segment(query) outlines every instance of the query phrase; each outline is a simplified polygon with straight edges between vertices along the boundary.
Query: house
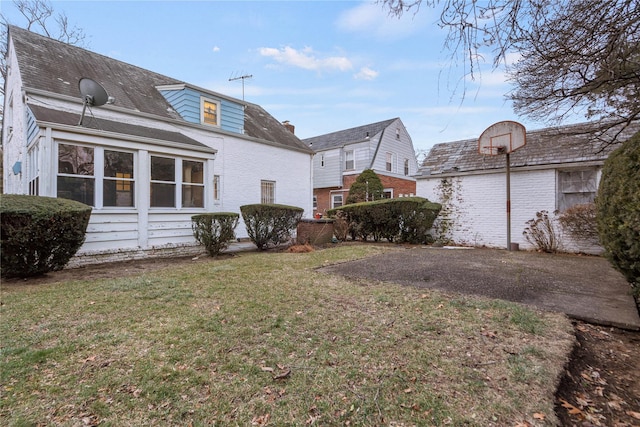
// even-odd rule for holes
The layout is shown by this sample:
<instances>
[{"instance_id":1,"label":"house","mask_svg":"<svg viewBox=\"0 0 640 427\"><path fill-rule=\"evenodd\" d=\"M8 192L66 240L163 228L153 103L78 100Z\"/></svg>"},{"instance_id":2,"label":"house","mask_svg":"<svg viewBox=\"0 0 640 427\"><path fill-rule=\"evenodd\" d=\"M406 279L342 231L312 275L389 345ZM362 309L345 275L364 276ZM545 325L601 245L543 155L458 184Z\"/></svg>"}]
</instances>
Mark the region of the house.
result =
<instances>
[{"instance_id":1,"label":"house","mask_svg":"<svg viewBox=\"0 0 640 427\"><path fill-rule=\"evenodd\" d=\"M416 195L416 181L414 176L418 168L412 141L402 121L398 118L387 120L309 138L302 141L315 151L313 162L313 189L314 211L323 214L329 209L345 204L350 187L363 170L372 169L380 178L385 189L385 197L392 198Z\"/></svg>"},{"instance_id":2,"label":"house","mask_svg":"<svg viewBox=\"0 0 640 427\"><path fill-rule=\"evenodd\" d=\"M561 212L576 204L592 202L596 195L604 161L619 144L605 145L597 135L597 124L584 124L579 124L526 132L526 145L510 154L510 174L511 242L518 244L520 248L533 249L523 236L527 221L534 219L537 212L546 211L553 217L555 211ZM455 142L436 144L424 160L417 175L417 195L443 204L441 218L447 226L439 231L458 244L473 246L507 248L506 155L479 155L477 138ZM602 248L572 240L568 235L560 236L562 249L569 252L600 253ZM621 135L621 140L626 140L640 129L640 124L636 123L625 129ZM560 234L561 227L555 227Z\"/></svg>"},{"instance_id":3,"label":"house","mask_svg":"<svg viewBox=\"0 0 640 427\"><path fill-rule=\"evenodd\" d=\"M199 251L191 230L191 215L207 212L239 212L240 205L258 203L277 203L302 207L308 217L312 217L312 150L260 106L237 99L39 35L11 25L9 29L3 129L4 192L74 199L93 206L85 242L76 258L89 262L103 260L189 253ZM80 79L102 86L110 98L105 105L95 106L85 101L79 90ZM241 220L236 232L239 238L248 236Z\"/></svg>"}]
</instances>

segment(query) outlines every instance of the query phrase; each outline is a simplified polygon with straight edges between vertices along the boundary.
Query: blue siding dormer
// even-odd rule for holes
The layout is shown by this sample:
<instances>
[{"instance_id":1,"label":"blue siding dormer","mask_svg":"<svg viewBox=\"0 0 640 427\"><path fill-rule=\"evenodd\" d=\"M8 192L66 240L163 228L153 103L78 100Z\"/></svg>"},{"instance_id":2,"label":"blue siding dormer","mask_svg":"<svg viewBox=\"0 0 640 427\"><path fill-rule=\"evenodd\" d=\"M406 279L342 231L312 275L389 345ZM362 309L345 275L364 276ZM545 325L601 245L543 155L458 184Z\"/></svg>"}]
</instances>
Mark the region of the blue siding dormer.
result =
<instances>
[{"instance_id":1,"label":"blue siding dormer","mask_svg":"<svg viewBox=\"0 0 640 427\"><path fill-rule=\"evenodd\" d=\"M171 105L174 110L186 121L192 123L201 124L201 112L202 98L204 98L218 102L220 106L220 129L231 132L242 134L244 130L244 106L240 103L208 93L201 92L195 89L187 87L172 89L159 89L160 92Z\"/></svg>"}]
</instances>

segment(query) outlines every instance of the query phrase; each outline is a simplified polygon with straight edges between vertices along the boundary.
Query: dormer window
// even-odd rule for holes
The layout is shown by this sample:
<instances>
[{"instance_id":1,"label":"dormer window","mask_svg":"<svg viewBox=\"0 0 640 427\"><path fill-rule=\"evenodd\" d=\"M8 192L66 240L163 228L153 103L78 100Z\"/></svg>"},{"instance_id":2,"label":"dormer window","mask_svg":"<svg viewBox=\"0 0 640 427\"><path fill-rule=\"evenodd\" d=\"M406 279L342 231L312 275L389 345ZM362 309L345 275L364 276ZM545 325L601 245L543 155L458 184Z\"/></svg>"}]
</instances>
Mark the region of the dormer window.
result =
<instances>
[{"instance_id":1,"label":"dormer window","mask_svg":"<svg viewBox=\"0 0 640 427\"><path fill-rule=\"evenodd\" d=\"M220 126L219 120L220 102L216 101L210 99L202 98L201 119L201 123L214 126Z\"/></svg>"}]
</instances>

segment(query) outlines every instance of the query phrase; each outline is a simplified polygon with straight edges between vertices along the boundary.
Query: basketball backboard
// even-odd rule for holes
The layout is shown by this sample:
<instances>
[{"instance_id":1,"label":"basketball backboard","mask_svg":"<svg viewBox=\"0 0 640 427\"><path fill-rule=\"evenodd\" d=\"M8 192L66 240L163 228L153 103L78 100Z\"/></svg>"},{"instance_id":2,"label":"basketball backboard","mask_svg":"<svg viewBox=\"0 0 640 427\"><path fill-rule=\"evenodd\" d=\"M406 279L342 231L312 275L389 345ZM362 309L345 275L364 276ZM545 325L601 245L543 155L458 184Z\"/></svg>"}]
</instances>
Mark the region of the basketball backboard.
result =
<instances>
[{"instance_id":1,"label":"basketball backboard","mask_svg":"<svg viewBox=\"0 0 640 427\"><path fill-rule=\"evenodd\" d=\"M502 121L494 124L487 128L481 135L478 141L478 151L480 154L491 155L508 154L522 147L526 144L526 128L521 124L514 121Z\"/></svg>"}]
</instances>

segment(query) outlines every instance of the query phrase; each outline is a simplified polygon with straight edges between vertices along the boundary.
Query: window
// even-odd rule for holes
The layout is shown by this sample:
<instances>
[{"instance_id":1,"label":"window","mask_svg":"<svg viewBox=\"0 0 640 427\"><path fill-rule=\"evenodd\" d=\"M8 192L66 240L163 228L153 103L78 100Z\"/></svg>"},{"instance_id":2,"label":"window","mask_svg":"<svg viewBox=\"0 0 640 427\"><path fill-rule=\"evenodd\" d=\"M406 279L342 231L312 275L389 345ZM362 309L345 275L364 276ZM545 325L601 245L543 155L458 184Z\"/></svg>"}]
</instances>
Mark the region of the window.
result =
<instances>
[{"instance_id":1,"label":"window","mask_svg":"<svg viewBox=\"0 0 640 427\"><path fill-rule=\"evenodd\" d=\"M343 204L343 195L341 194L336 194L332 195L332 208L336 208L342 206Z\"/></svg>"},{"instance_id":2,"label":"window","mask_svg":"<svg viewBox=\"0 0 640 427\"><path fill-rule=\"evenodd\" d=\"M313 197L313 209L316 210L317 210L317 197L315 194Z\"/></svg>"},{"instance_id":3,"label":"window","mask_svg":"<svg viewBox=\"0 0 640 427\"><path fill-rule=\"evenodd\" d=\"M182 207L204 207L204 162L187 160L182 160Z\"/></svg>"},{"instance_id":4,"label":"window","mask_svg":"<svg viewBox=\"0 0 640 427\"><path fill-rule=\"evenodd\" d=\"M28 165L29 177L29 195L39 195L39 145L35 143L35 146L30 150L28 155L29 161Z\"/></svg>"},{"instance_id":5,"label":"window","mask_svg":"<svg viewBox=\"0 0 640 427\"><path fill-rule=\"evenodd\" d=\"M150 207L176 207L176 200L175 195L176 189L175 176L175 159L155 156L151 156L151 175L150 198Z\"/></svg>"},{"instance_id":6,"label":"window","mask_svg":"<svg viewBox=\"0 0 640 427\"><path fill-rule=\"evenodd\" d=\"M208 125L219 126L219 103L215 101L208 99L202 98L202 109L201 122Z\"/></svg>"},{"instance_id":7,"label":"window","mask_svg":"<svg viewBox=\"0 0 640 427\"><path fill-rule=\"evenodd\" d=\"M122 207L134 207L134 190L135 186L134 177L134 168L133 153L104 150L104 157L103 201L103 206Z\"/></svg>"},{"instance_id":8,"label":"window","mask_svg":"<svg viewBox=\"0 0 640 427\"><path fill-rule=\"evenodd\" d=\"M400 129L398 128L396 128L396 139L399 140L400 140Z\"/></svg>"},{"instance_id":9,"label":"window","mask_svg":"<svg viewBox=\"0 0 640 427\"><path fill-rule=\"evenodd\" d=\"M353 150L348 150L350 151L345 151L345 170L353 170L355 169L354 160L354 154Z\"/></svg>"},{"instance_id":10,"label":"window","mask_svg":"<svg viewBox=\"0 0 640 427\"><path fill-rule=\"evenodd\" d=\"M57 197L74 200L91 206L95 206L94 199L95 183L94 168L94 149L89 147L65 144L59 144L58 151Z\"/></svg>"},{"instance_id":11,"label":"window","mask_svg":"<svg viewBox=\"0 0 640 427\"><path fill-rule=\"evenodd\" d=\"M150 207L171 207L200 208L204 208L204 162L189 160L181 160L173 158L155 156L151 156L151 172ZM180 189L181 197L178 199L175 192ZM180 200L180 206L176 205L176 200ZM181 178L180 183L176 180Z\"/></svg>"},{"instance_id":12,"label":"window","mask_svg":"<svg viewBox=\"0 0 640 427\"><path fill-rule=\"evenodd\" d=\"M393 153L386 152L386 171L387 171L391 172L393 169Z\"/></svg>"},{"instance_id":13,"label":"window","mask_svg":"<svg viewBox=\"0 0 640 427\"><path fill-rule=\"evenodd\" d=\"M321 154L320 157L320 166L323 167L325 166L325 163L324 154Z\"/></svg>"},{"instance_id":14,"label":"window","mask_svg":"<svg viewBox=\"0 0 640 427\"><path fill-rule=\"evenodd\" d=\"M214 201L219 201L220 199L220 176L218 175L214 175L213 182L213 195Z\"/></svg>"},{"instance_id":15,"label":"window","mask_svg":"<svg viewBox=\"0 0 640 427\"><path fill-rule=\"evenodd\" d=\"M393 189L384 189L382 194L382 198L387 199L392 199L393 197Z\"/></svg>"},{"instance_id":16,"label":"window","mask_svg":"<svg viewBox=\"0 0 640 427\"><path fill-rule=\"evenodd\" d=\"M261 204L271 204L275 203L275 181L267 181L263 180L261 183Z\"/></svg>"},{"instance_id":17,"label":"window","mask_svg":"<svg viewBox=\"0 0 640 427\"><path fill-rule=\"evenodd\" d=\"M408 176L410 171L409 170L409 159L405 159L404 162L404 175L407 176Z\"/></svg>"},{"instance_id":18,"label":"window","mask_svg":"<svg viewBox=\"0 0 640 427\"><path fill-rule=\"evenodd\" d=\"M577 204L581 204L590 203L594 201L597 189L597 174L595 169L587 170L559 171L558 176L558 210L563 211Z\"/></svg>"}]
</instances>

